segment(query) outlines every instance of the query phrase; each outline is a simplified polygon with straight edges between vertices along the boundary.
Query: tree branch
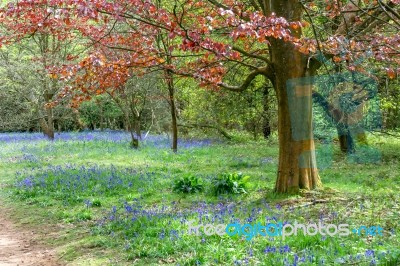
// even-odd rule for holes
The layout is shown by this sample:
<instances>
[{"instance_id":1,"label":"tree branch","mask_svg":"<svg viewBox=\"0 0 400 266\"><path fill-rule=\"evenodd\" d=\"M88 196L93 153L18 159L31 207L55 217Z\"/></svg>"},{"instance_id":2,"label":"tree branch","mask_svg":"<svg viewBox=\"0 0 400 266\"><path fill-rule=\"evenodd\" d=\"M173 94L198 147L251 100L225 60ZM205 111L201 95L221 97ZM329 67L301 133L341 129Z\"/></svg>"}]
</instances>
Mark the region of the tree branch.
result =
<instances>
[{"instance_id":1,"label":"tree branch","mask_svg":"<svg viewBox=\"0 0 400 266\"><path fill-rule=\"evenodd\" d=\"M267 77L270 77L271 75L271 69L268 65L267 67L259 68L251 72L246 78L243 83L239 86L233 86L223 83L219 83L218 85L223 88L231 91L240 92L246 90L254 79L259 75L263 75Z\"/></svg>"},{"instance_id":2,"label":"tree branch","mask_svg":"<svg viewBox=\"0 0 400 266\"><path fill-rule=\"evenodd\" d=\"M253 54L255 53L248 52L236 46L233 46L232 49L233 50L238 52L248 57L259 59L267 63L268 64L272 64L270 60L266 57L259 55Z\"/></svg>"},{"instance_id":3,"label":"tree branch","mask_svg":"<svg viewBox=\"0 0 400 266\"><path fill-rule=\"evenodd\" d=\"M230 140L232 139L232 136L231 136L221 127L217 125L216 126L204 124L179 124L177 125L181 127L196 128L208 128L217 130L217 131L227 139Z\"/></svg>"}]
</instances>

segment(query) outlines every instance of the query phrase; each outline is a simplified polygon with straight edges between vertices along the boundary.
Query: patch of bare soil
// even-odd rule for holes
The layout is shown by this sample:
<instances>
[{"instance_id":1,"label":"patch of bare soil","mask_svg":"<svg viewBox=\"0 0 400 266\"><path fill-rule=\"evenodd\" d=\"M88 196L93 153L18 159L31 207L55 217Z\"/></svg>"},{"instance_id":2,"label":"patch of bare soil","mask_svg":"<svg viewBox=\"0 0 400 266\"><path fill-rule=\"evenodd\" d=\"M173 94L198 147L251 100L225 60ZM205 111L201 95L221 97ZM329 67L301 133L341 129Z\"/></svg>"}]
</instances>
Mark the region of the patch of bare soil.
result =
<instances>
[{"instance_id":1,"label":"patch of bare soil","mask_svg":"<svg viewBox=\"0 0 400 266\"><path fill-rule=\"evenodd\" d=\"M8 217L9 210L3 207L0 207L0 266L55 266L62 265L57 259L55 250L47 248L37 242L38 236L33 230L26 230L16 226Z\"/></svg>"}]
</instances>

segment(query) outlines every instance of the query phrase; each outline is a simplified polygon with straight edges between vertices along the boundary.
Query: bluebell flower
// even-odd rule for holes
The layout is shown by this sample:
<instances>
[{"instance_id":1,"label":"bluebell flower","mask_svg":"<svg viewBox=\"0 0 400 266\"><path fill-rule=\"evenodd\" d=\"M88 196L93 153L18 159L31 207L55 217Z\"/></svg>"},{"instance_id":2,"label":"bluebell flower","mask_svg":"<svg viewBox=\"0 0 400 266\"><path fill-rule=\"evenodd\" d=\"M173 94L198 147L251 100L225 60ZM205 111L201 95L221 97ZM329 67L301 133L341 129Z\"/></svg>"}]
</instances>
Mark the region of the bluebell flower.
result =
<instances>
[{"instance_id":1,"label":"bluebell flower","mask_svg":"<svg viewBox=\"0 0 400 266\"><path fill-rule=\"evenodd\" d=\"M159 238L162 239L166 238L165 237L165 232L164 228L160 234L159 233Z\"/></svg>"},{"instance_id":2,"label":"bluebell flower","mask_svg":"<svg viewBox=\"0 0 400 266\"><path fill-rule=\"evenodd\" d=\"M275 253L276 252L276 248L274 247L268 247L270 246L266 247L264 250L264 253Z\"/></svg>"},{"instance_id":3,"label":"bluebell flower","mask_svg":"<svg viewBox=\"0 0 400 266\"><path fill-rule=\"evenodd\" d=\"M84 200L84 202L86 206L86 208L88 208L92 206L92 202L91 201L87 199L88 200Z\"/></svg>"},{"instance_id":4,"label":"bluebell flower","mask_svg":"<svg viewBox=\"0 0 400 266\"><path fill-rule=\"evenodd\" d=\"M286 246L282 246L280 249L280 253L286 253L290 252L291 249L290 248L288 245L284 245Z\"/></svg>"},{"instance_id":5,"label":"bluebell flower","mask_svg":"<svg viewBox=\"0 0 400 266\"><path fill-rule=\"evenodd\" d=\"M375 255L373 254L375 254L374 250L366 250L365 255L367 257L374 257Z\"/></svg>"}]
</instances>

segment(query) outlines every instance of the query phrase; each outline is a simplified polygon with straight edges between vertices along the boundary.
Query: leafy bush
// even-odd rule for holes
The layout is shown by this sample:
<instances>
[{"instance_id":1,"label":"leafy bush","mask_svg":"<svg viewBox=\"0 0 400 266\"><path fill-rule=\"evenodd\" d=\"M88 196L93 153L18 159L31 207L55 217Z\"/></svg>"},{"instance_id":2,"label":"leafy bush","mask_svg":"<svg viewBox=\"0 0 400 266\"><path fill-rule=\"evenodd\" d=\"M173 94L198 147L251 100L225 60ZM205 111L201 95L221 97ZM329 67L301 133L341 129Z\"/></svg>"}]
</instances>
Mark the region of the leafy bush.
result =
<instances>
[{"instance_id":1,"label":"leafy bush","mask_svg":"<svg viewBox=\"0 0 400 266\"><path fill-rule=\"evenodd\" d=\"M101 207L102 205L100 200L99 199L95 199L94 201L93 199L92 206L97 207Z\"/></svg>"},{"instance_id":2,"label":"leafy bush","mask_svg":"<svg viewBox=\"0 0 400 266\"><path fill-rule=\"evenodd\" d=\"M187 175L189 176L182 177L175 181L173 188L174 193L175 192L182 193L195 193L203 191L204 187L203 184L202 179L192 175Z\"/></svg>"},{"instance_id":3,"label":"leafy bush","mask_svg":"<svg viewBox=\"0 0 400 266\"><path fill-rule=\"evenodd\" d=\"M248 178L249 180L250 176L245 176L241 173L224 173L215 178L212 182L213 184L214 192L216 195L223 194L236 194L247 193L246 189Z\"/></svg>"}]
</instances>

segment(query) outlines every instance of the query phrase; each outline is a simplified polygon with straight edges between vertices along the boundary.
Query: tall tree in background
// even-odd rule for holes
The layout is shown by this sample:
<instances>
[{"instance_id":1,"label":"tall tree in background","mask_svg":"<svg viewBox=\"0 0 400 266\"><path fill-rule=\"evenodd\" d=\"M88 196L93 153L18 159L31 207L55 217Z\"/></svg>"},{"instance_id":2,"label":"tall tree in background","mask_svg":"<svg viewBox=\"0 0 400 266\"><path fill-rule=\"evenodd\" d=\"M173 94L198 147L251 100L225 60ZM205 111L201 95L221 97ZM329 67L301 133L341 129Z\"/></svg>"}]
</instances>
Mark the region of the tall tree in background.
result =
<instances>
[{"instance_id":1,"label":"tall tree in background","mask_svg":"<svg viewBox=\"0 0 400 266\"><path fill-rule=\"evenodd\" d=\"M136 77L132 77L121 87L115 90L106 91L124 114L125 120L129 131L131 135L131 146L138 149L140 139L142 141L141 126L143 113L151 102L151 98L155 91L154 87L157 86L158 80L157 74L153 76L147 75L149 76Z\"/></svg>"},{"instance_id":2,"label":"tall tree in background","mask_svg":"<svg viewBox=\"0 0 400 266\"><path fill-rule=\"evenodd\" d=\"M25 3L9 3L6 9L2 9L0 13L0 22L3 41L7 44L17 46L25 58L31 61L30 71L15 75L12 81L22 83L28 80L35 80L34 85L31 81L24 86L32 86L30 93L24 95L30 101L34 102L34 109L41 128L44 134L50 139L54 139L54 106L50 105L64 86L55 70L64 64L69 63L76 59L76 54L81 47L76 34L72 30L73 28L66 10L46 2L32 2L28 5ZM5 65L5 69L13 65ZM73 22L80 23L77 20Z\"/></svg>"}]
</instances>

